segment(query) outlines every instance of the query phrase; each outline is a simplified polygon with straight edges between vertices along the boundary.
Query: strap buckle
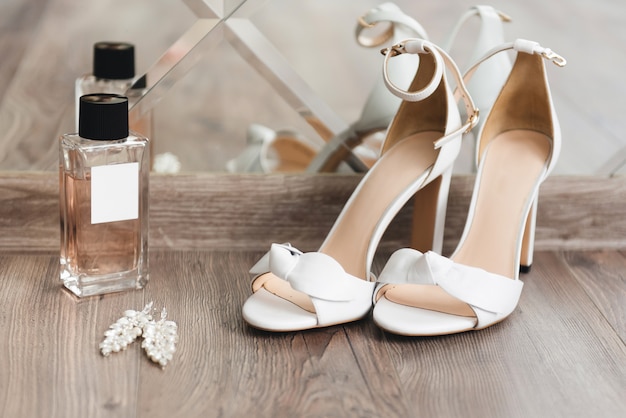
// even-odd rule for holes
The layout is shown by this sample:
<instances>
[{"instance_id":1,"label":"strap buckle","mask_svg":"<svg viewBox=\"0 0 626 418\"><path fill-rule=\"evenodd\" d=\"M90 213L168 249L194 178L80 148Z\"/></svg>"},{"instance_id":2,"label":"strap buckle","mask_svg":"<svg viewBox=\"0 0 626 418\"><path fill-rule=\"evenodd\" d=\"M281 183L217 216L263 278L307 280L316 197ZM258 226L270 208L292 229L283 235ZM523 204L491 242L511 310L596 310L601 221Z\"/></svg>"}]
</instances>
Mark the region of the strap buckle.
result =
<instances>
[{"instance_id":1,"label":"strap buckle","mask_svg":"<svg viewBox=\"0 0 626 418\"><path fill-rule=\"evenodd\" d=\"M384 56L389 55L392 57L402 54L406 52L405 47L403 43L399 43L389 47L381 49L381 54L386 55Z\"/></svg>"},{"instance_id":2,"label":"strap buckle","mask_svg":"<svg viewBox=\"0 0 626 418\"><path fill-rule=\"evenodd\" d=\"M468 123L468 127L464 133L467 134L475 127L479 120L479 110L478 108L474 108L472 114L468 116L468 118L466 122L467 125Z\"/></svg>"},{"instance_id":3,"label":"strap buckle","mask_svg":"<svg viewBox=\"0 0 626 418\"><path fill-rule=\"evenodd\" d=\"M546 59L551 61L556 65L560 67L565 67L566 63L567 62L565 58L557 54L550 49L549 48L545 48L545 50L541 52L541 55Z\"/></svg>"}]
</instances>

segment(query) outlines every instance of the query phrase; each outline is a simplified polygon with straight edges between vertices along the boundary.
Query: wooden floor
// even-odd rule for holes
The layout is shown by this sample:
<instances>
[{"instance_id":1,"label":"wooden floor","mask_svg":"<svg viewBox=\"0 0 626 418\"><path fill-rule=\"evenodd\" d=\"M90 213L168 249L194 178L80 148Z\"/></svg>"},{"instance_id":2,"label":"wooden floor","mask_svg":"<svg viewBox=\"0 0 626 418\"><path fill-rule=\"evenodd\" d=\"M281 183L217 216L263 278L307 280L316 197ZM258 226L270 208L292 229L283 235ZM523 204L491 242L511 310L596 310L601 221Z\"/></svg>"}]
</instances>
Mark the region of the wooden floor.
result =
<instances>
[{"instance_id":1,"label":"wooden floor","mask_svg":"<svg viewBox=\"0 0 626 418\"><path fill-rule=\"evenodd\" d=\"M358 322L312 331L274 334L249 328L242 319L241 306L250 293L248 270L273 240L281 242L289 237L302 249L316 248L358 179L353 176L269 176L152 176L150 278L147 289L79 300L63 289L58 277L58 218L56 176L50 173L0 175L0 414L5 417L353 417L623 417L626 409L626 256L624 248L626 180L586 180L549 179L540 199L537 234L538 251L530 274L521 276L525 284L519 306L506 321L482 331L432 338L403 338L381 332L368 317ZM150 301L168 310L168 318L178 323L180 340L173 361L163 370L150 362L137 343L125 351L105 358L97 350L105 330L128 309L140 309ZM470 178L454 178L446 233L448 244L458 239L469 192ZM379 272L391 251L406 242L409 207L392 224L375 259L374 272ZM569 194L571 205L563 205L564 190L582 190ZM252 197L255 206L241 204ZM589 222L595 227L575 228Z\"/></svg>"},{"instance_id":2,"label":"wooden floor","mask_svg":"<svg viewBox=\"0 0 626 418\"><path fill-rule=\"evenodd\" d=\"M505 322L482 331L438 338L402 338L380 332L369 318L355 323L306 332L273 334L248 328L241 319L240 306L249 294L247 268L257 260L261 252L188 250L180 251L154 251L151 255L152 278L146 290L77 301L54 280L58 270L58 254L49 252L0 255L0 415L9 417L330 417L623 417L626 410L626 370L624 284L626 253L618 251L547 251L538 253L534 270L524 278L524 292L518 308ZM168 308L168 317L179 324L180 341L173 361L163 370L151 363L136 343L127 350L106 358L99 356L97 345L107 327L129 309L141 309L149 300ZM385 257L377 258L378 268Z\"/></svg>"}]
</instances>

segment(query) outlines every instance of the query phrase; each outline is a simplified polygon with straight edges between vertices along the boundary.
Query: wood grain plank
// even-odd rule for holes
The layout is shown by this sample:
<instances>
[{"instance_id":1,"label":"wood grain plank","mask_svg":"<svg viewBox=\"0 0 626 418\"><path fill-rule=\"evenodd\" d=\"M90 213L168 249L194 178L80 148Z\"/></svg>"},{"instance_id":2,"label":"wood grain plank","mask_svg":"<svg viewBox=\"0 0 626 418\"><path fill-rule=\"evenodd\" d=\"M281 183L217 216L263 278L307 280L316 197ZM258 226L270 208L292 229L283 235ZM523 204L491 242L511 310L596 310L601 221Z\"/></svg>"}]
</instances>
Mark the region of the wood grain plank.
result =
<instances>
[{"instance_id":1,"label":"wood grain plank","mask_svg":"<svg viewBox=\"0 0 626 418\"><path fill-rule=\"evenodd\" d=\"M165 416L206 417L229 416L380 416L368 398L366 384L352 353L342 326L307 332L274 334L252 329L245 325L241 317L241 305L249 293L250 278L247 270L261 254L237 252L157 251L153 256L151 284L146 288L146 298L167 306L172 319L178 321L180 341L176 356L163 372L142 360L138 417Z\"/></svg>"},{"instance_id":2,"label":"wood grain plank","mask_svg":"<svg viewBox=\"0 0 626 418\"><path fill-rule=\"evenodd\" d=\"M151 248L208 248L265 249L271 242L291 240L301 243L303 249L315 249L321 242L351 191L358 181L358 177L349 176L336 179L324 176L294 177L272 176L268 177L251 175L246 176L212 175L184 175L178 176L153 176L151 183ZM58 250L58 180L53 174L13 173L0 178L0 247L7 249L27 248L53 250Z\"/></svg>"},{"instance_id":3,"label":"wood grain plank","mask_svg":"<svg viewBox=\"0 0 626 418\"><path fill-rule=\"evenodd\" d=\"M535 249L540 250L561 249L594 249L623 248L626 244L626 205L626 177L616 177L608 179L574 176L554 176L547 179L542 185L539 192ZM455 248L466 220L474 180L473 176L455 176L451 186L444 239L444 252L449 253Z\"/></svg>"},{"instance_id":4,"label":"wood grain plank","mask_svg":"<svg viewBox=\"0 0 626 418\"><path fill-rule=\"evenodd\" d=\"M209 248L248 250L264 250L273 242L291 242L303 250L317 250L360 178L358 175L225 175L205 174L155 175L151 177L150 242L151 248L171 248L176 249ZM537 250L626 248L626 178L553 177L547 180L540 191L536 239ZM0 249L58 250L58 180L53 173L29 173L0 173ZM473 176L454 176L451 187L444 241L444 252L449 253L454 249L464 226L473 184ZM411 206L411 201L390 224L379 247L381 251L390 251L409 245Z\"/></svg>"},{"instance_id":5,"label":"wood grain plank","mask_svg":"<svg viewBox=\"0 0 626 418\"><path fill-rule=\"evenodd\" d=\"M60 288L57 256L43 253L0 254L0 351L0 414L4 416L122 417L211 416L456 416L468 414L488 417L511 416L590 416L619 417L625 407L626 347L605 317L559 252L539 252L532 273L524 276L525 287L520 306L507 321L482 331L438 338L402 338L383 333L368 320L307 332L275 334L250 329L242 321L240 309L249 292L248 268L260 256L260 252L158 249L151 253L152 278L145 290L79 300ZM137 343L125 352L103 358L96 350L105 328L129 308L139 309L151 299L158 308L165 306L179 326L180 342L173 361L163 370L149 361ZM603 256L606 272L619 267L624 260ZM384 253L376 256L377 269L387 260ZM25 404L24 393L33 394Z\"/></svg>"},{"instance_id":6,"label":"wood grain plank","mask_svg":"<svg viewBox=\"0 0 626 418\"><path fill-rule=\"evenodd\" d=\"M618 249L626 247L626 225L626 177L616 177L608 179L572 176L551 177L543 184L540 191L537 221L537 235L541 237L536 244L536 249L555 249L559 248L576 249Z\"/></svg>"},{"instance_id":7,"label":"wood grain plank","mask_svg":"<svg viewBox=\"0 0 626 418\"><path fill-rule=\"evenodd\" d=\"M58 175L46 175L26 174L22 175L14 173L2 178L0 182L0 243L0 247L20 251L28 249L35 250L59 250L59 184Z\"/></svg>"},{"instance_id":8,"label":"wood grain plank","mask_svg":"<svg viewBox=\"0 0 626 418\"><path fill-rule=\"evenodd\" d=\"M562 416L620 416L626 406L623 394L626 389L626 352L624 345L575 279L566 273L568 268L554 252L540 252L537 256L533 272L523 277L525 283L523 296L517 309L506 321L481 331L442 337L424 338L405 338L384 334L390 352L411 403L418 416L463 416L469 411L475 416L495 417Z\"/></svg>"},{"instance_id":9,"label":"wood grain plank","mask_svg":"<svg viewBox=\"0 0 626 418\"><path fill-rule=\"evenodd\" d=\"M565 252L563 256L572 273L580 283L594 303L597 308L611 324L622 340L626 343L626 274L626 258L623 252L607 250L603 251L583 252Z\"/></svg>"},{"instance_id":10,"label":"wood grain plank","mask_svg":"<svg viewBox=\"0 0 626 418\"><path fill-rule=\"evenodd\" d=\"M406 391L394 363L384 336L374 324L370 314L367 318L362 321L360 327L345 327L350 343L351 348L361 371L365 377L369 390L368 396L375 405L380 417L406 417L415 415L414 407L410 400L414 395ZM390 254L385 252L379 252L374 260L373 269L376 273L381 271Z\"/></svg>"},{"instance_id":11,"label":"wood grain plank","mask_svg":"<svg viewBox=\"0 0 626 418\"><path fill-rule=\"evenodd\" d=\"M4 355L0 357L2 376L0 380L0 411L2 416L91 417L108 417L135 416L140 349L136 346L123 353L107 358L101 356L97 348L108 326L123 315L125 309L142 307L142 292L130 292L85 299L78 299L63 289L59 278L58 256L25 254L21 255L0 255L0 349Z\"/></svg>"},{"instance_id":12,"label":"wood grain plank","mask_svg":"<svg viewBox=\"0 0 626 418\"><path fill-rule=\"evenodd\" d=\"M433 338L410 339L381 333L379 338L387 345L411 409L416 417L443 416L463 416L470 410L472 415L490 417L505 416L514 417L527 400L512 396L510 392L515 385L509 381L509 363L516 364L505 355L515 350L514 342L502 335L493 337L488 329L485 334L466 334Z\"/></svg>"},{"instance_id":13,"label":"wood grain plank","mask_svg":"<svg viewBox=\"0 0 626 418\"><path fill-rule=\"evenodd\" d=\"M550 400L546 395L542 402L535 403L537 414L550 408L561 413L577 414L584 410L587 416L621 416L626 408L626 399L623 395L626 391L626 346L581 285L570 272L558 253L550 251L538 254L534 265L535 273L525 277L525 293L522 297L524 304L519 307L523 316L525 312L529 319L524 321L527 339L531 339L538 354L537 362L542 368L536 371L541 380L536 391L559 389Z\"/></svg>"}]
</instances>

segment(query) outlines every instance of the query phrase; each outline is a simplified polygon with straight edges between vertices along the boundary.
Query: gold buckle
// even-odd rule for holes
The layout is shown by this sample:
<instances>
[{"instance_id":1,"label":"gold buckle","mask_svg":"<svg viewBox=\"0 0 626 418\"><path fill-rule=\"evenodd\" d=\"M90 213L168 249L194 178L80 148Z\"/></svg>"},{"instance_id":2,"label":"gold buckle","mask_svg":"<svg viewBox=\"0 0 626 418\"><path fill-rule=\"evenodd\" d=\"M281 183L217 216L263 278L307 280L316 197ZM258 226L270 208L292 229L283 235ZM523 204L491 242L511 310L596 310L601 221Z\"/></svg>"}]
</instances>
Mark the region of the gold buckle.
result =
<instances>
[{"instance_id":1,"label":"gold buckle","mask_svg":"<svg viewBox=\"0 0 626 418\"><path fill-rule=\"evenodd\" d=\"M548 48L546 48L541 54L543 57L551 61L556 65L560 67L564 67L566 64L566 59L559 55L554 52Z\"/></svg>"},{"instance_id":2,"label":"gold buckle","mask_svg":"<svg viewBox=\"0 0 626 418\"><path fill-rule=\"evenodd\" d=\"M466 134L468 133L475 127L479 120L479 109L475 108L474 108L473 112L468 118L466 122L469 125L467 129L464 133Z\"/></svg>"},{"instance_id":3,"label":"gold buckle","mask_svg":"<svg viewBox=\"0 0 626 418\"><path fill-rule=\"evenodd\" d=\"M393 46L382 49L380 50L381 54L386 55L390 54L391 57L393 57L404 53L405 52L404 48L404 44L398 43L400 44L393 45Z\"/></svg>"}]
</instances>

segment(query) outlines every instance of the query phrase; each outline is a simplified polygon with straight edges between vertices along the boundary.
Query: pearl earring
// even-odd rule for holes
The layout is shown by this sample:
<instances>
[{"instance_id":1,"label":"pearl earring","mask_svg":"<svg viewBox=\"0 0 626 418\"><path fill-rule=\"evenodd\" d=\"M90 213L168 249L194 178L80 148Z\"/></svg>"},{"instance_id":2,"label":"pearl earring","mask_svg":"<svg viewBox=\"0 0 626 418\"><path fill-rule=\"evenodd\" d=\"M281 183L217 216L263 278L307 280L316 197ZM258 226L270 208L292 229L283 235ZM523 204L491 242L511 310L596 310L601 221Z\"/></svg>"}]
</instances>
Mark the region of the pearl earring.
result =
<instances>
[{"instance_id":1,"label":"pearl earring","mask_svg":"<svg viewBox=\"0 0 626 418\"><path fill-rule=\"evenodd\" d=\"M110 325L108 330L104 333L105 339L100 343L99 347L102 355L107 356L112 352L118 352L125 349L138 337L142 335L145 325L153 319L150 313L153 303L151 302L146 305L142 311L129 310L125 311L124 316L119 319L114 323Z\"/></svg>"},{"instance_id":2,"label":"pearl earring","mask_svg":"<svg viewBox=\"0 0 626 418\"><path fill-rule=\"evenodd\" d=\"M176 350L175 346L178 341L177 328L177 324L172 321L166 320L167 313L164 307L161 313L161 318L158 322L152 321L148 322L144 328L142 345L150 359L154 362L158 363L164 368L171 359Z\"/></svg>"},{"instance_id":3,"label":"pearl earring","mask_svg":"<svg viewBox=\"0 0 626 418\"><path fill-rule=\"evenodd\" d=\"M177 325L174 321L166 320L167 312L165 308L162 309L160 321L155 321L150 313L154 302L149 302L142 311L129 310L125 311L124 316L111 325L104 334L106 338L98 345L103 356L107 356L113 352L118 352L123 350L140 336L143 336L142 346L151 360L164 368L173 357L178 340Z\"/></svg>"}]
</instances>

